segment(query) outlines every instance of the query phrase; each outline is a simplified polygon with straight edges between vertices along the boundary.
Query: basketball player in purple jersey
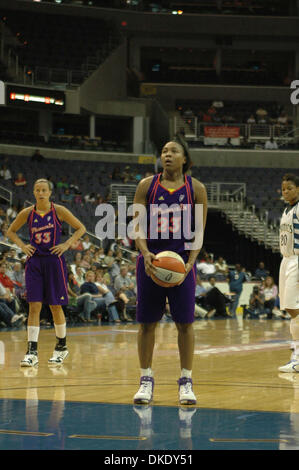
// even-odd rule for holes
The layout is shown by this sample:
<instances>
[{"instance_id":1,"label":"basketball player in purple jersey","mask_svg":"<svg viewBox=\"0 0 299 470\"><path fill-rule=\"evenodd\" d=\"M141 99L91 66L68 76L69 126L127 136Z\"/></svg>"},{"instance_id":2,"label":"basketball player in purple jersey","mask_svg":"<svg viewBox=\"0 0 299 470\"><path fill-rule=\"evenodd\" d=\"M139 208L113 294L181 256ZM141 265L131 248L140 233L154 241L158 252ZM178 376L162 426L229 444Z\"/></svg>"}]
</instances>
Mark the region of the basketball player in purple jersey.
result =
<instances>
[{"instance_id":1,"label":"basketball player in purple jersey","mask_svg":"<svg viewBox=\"0 0 299 470\"><path fill-rule=\"evenodd\" d=\"M137 238L136 244L141 253L137 260L137 319L140 324L138 335L138 352L141 371L140 387L134 398L134 403L141 404L148 404L153 398L154 382L152 368L152 360L155 341L155 329L163 314L167 296L172 317L175 322L178 332L178 344L181 368L181 376L178 382L179 386L179 398L180 404L196 404L196 398L192 388L192 367L194 351L194 332L193 327L195 304L195 291L196 281L195 262L201 247L189 251L185 249L186 240L182 234L178 237L172 236L180 226L183 210L191 210L190 224L194 225L194 204L202 204L203 209L202 234L205 227L207 212L207 199L206 190L203 184L186 174L191 162L187 147L184 142L172 141L163 146L161 157L163 170L160 174L143 179L139 184L136 191L134 203L145 205L147 214L147 235L143 235ZM159 286L149 276L154 273L156 268L152 263L157 253L165 250L174 251L182 256L185 262L186 272L184 279L178 286L167 288ZM159 235L158 239L151 238L149 227L152 210L160 204L168 207L174 204L182 209L179 213L174 213L167 219L162 214L157 224ZM163 230L168 230L170 239L161 239Z\"/></svg>"},{"instance_id":2,"label":"basketball player in purple jersey","mask_svg":"<svg viewBox=\"0 0 299 470\"><path fill-rule=\"evenodd\" d=\"M40 313L43 303L49 305L53 318L57 342L52 357L48 360L49 364L56 365L62 364L68 353L66 342L66 323L62 305L68 305L67 280L67 271L63 253L87 231L83 224L66 208L57 204L53 204L50 200L51 193L50 184L46 179L39 179L35 182L33 192L36 200L36 204L22 210L10 226L6 235L23 250L27 257L25 268L25 278L27 298L29 305L29 313L27 329L28 341L28 348L24 358L21 362L21 366L28 367L38 364L37 346L40 327ZM60 243L61 229L61 222L65 222L75 229L74 233L65 243ZM27 223L29 229L30 243L26 245L17 235L17 231Z\"/></svg>"}]
</instances>

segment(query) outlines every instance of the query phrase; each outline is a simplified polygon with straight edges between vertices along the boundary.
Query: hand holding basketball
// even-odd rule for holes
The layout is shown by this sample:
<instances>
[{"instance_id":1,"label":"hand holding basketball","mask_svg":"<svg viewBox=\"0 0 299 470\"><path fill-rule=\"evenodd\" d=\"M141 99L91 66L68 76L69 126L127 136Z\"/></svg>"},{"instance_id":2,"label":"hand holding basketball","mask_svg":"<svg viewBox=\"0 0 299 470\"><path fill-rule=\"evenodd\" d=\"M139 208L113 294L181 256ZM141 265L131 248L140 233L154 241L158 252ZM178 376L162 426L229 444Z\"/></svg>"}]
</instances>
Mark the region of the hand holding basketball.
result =
<instances>
[{"instance_id":1,"label":"hand holding basketball","mask_svg":"<svg viewBox=\"0 0 299 470\"><path fill-rule=\"evenodd\" d=\"M157 268L153 265L152 261L156 259L156 255L150 252L149 252L143 255L144 259L145 271L148 276L150 276L155 273L156 269Z\"/></svg>"},{"instance_id":2,"label":"hand holding basketball","mask_svg":"<svg viewBox=\"0 0 299 470\"><path fill-rule=\"evenodd\" d=\"M188 263L186 263L185 266L185 270L186 270L185 274L183 278L177 285L181 285L184 281L191 270L192 268L192 264Z\"/></svg>"}]
</instances>

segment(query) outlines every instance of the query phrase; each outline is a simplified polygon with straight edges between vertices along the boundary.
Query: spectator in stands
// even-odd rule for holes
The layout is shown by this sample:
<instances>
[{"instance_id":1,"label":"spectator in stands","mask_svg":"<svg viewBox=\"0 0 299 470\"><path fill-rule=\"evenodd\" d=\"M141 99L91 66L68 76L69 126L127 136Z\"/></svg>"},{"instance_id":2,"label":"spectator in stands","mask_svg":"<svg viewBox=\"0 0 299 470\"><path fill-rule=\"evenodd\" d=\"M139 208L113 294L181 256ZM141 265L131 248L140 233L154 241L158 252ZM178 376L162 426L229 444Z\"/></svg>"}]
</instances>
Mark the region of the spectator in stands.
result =
<instances>
[{"instance_id":1,"label":"spectator in stands","mask_svg":"<svg viewBox=\"0 0 299 470\"><path fill-rule=\"evenodd\" d=\"M189 107L183 111L183 116L186 117L193 117L194 115L194 114L193 110Z\"/></svg>"},{"instance_id":2,"label":"spectator in stands","mask_svg":"<svg viewBox=\"0 0 299 470\"><path fill-rule=\"evenodd\" d=\"M75 270L74 277L74 278L79 286L80 286L85 282L85 278L84 274L85 274L84 270L79 266L77 266Z\"/></svg>"},{"instance_id":3,"label":"spectator in stands","mask_svg":"<svg viewBox=\"0 0 299 470\"><path fill-rule=\"evenodd\" d=\"M13 264L13 266L12 270L13 270L12 274L10 278L14 284L15 292L17 297L23 297L25 293L25 272L20 262L17 262Z\"/></svg>"},{"instance_id":4,"label":"spectator in stands","mask_svg":"<svg viewBox=\"0 0 299 470\"><path fill-rule=\"evenodd\" d=\"M224 106L224 104L222 100L217 99L212 102L212 107L217 109L218 110L222 109Z\"/></svg>"},{"instance_id":5,"label":"spectator in stands","mask_svg":"<svg viewBox=\"0 0 299 470\"><path fill-rule=\"evenodd\" d=\"M225 296L216 286L216 278L213 276L209 276L209 283L206 288L205 299L205 304L204 304L209 311L207 314L207 318L213 317L214 315L222 317L228 317L226 310L226 304L228 301Z\"/></svg>"},{"instance_id":6,"label":"spectator in stands","mask_svg":"<svg viewBox=\"0 0 299 470\"><path fill-rule=\"evenodd\" d=\"M265 109L261 106L259 106L256 111L257 120L258 120L262 118L266 118L268 115L268 113L266 109Z\"/></svg>"},{"instance_id":7,"label":"spectator in stands","mask_svg":"<svg viewBox=\"0 0 299 470\"><path fill-rule=\"evenodd\" d=\"M82 258L82 259L80 263L80 267L84 268L86 270L90 270L91 268L91 257L89 253L85 253Z\"/></svg>"},{"instance_id":8,"label":"spectator in stands","mask_svg":"<svg viewBox=\"0 0 299 470\"><path fill-rule=\"evenodd\" d=\"M274 280L272 276L267 276L263 282L261 288L261 292L264 296L264 307L266 310L268 318L272 318L273 311L278 295L278 288L275 284Z\"/></svg>"},{"instance_id":9,"label":"spectator in stands","mask_svg":"<svg viewBox=\"0 0 299 470\"><path fill-rule=\"evenodd\" d=\"M121 179L121 174L120 169L118 166L114 168L111 176L111 179L115 181L115 180L120 181Z\"/></svg>"},{"instance_id":10,"label":"spectator in stands","mask_svg":"<svg viewBox=\"0 0 299 470\"><path fill-rule=\"evenodd\" d=\"M34 161L36 162L40 162L44 160L44 156L41 154L39 149L36 149L31 158L31 161L34 162Z\"/></svg>"},{"instance_id":11,"label":"spectator in stands","mask_svg":"<svg viewBox=\"0 0 299 470\"><path fill-rule=\"evenodd\" d=\"M265 269L265 265L263 261L259 262L258 268L256 270L254 274L254 277L259 280L265 280L268 275L269 277L269 271Z\"/></svg>"},{"instance_id":12,"label":"spectator in stands","mask_svg":"<svg viewBox=\"0 0 299 470\"><path fill-rule=\"evenodd\" d=\"M203 279L207 279L211 275L216 273L216 269L212 259L210 256L208 256L205 261L203 261L198 264L197 263L197 268L200 272L201 276Z\"/></svg>"},{"instance_id":13,"label":"spectator in stands","mask_svg":"<svg viewBox=\"0 0 299 470\"><path fill-rule=\"evenodd\" d=\"M245 317L249 316L251 318L256 318L264 315L265 314L264 301L265 299L264 294L261 293L260 290L259 286L255 285L249 299L249 308L245 310Z\"/></svg>"},{"instance_id":14,"label":"spectator in stands","mask_svg":"<svg viewBox=\"0 0 299 470\"><path fill-rule=\"evenodd\" d=\"M6 326L11 327L17 327L23 324L25 320L25 316L22 314L17 314L10 309L8 305L1 300L7 295L2 285L0 283L0 323L3 322Z\"/></svg>"},{"instance_id":15,"label":"spectator in stands","mask_svg":"<svg viewBox=\"0 0 299 470\"><path fill-rule=\"evenodd\" d=\"M96 194L93 192L90 193L84 196L84 199L85 203L94 203L96 200Z\"/></svg>"},{"instance_id":16,"label":"spectator in stands","mask_svg":"<svg viewBox=\"0 0 299 470\"><path fill-rule=\"evenodd\" d=\"M12 205L12 206L8 208L6 212L7 220L9 224L15 219L18 213L18 209L16 205Z\"/></svg>"},{"instance_id":17,"label":"spectator in stands","mask_svg":"<svg viewBox=\"0 0 299 470\"><path fill-rule=\"evenodd\" d=\"M4 179L6 181L10 180L12 177L11 173L9 169L6 165L3 165L1 170L0 173L0 177Z\"/></svg>"},{"instance_id":18,"label":"spectator in stands","mask_svg":"<svg viewBox=\"0 0 299 470\"><path fill-rule=\"evenodd\" d=\"M13 294L14 294L14 284L10 277L9 276L8 277L6 273L8 266L6 262L7 261L2 261L0 265L0 283L6 288Z\"/></svg>"},{"instance_id":19,"label":"spectator in stands","mask_svg":"<svg viewBox=\"0 0 299 470\"><path fill-rule=\"evenodd\" d=\"M126 166L122 174L121 178L124 184L128 183L129 182L133 179L132 176L130 169L130 166Z\"/></svg>"},{"instance_id":20,"label":"spectator in stands","mask_svg":"<svg viewBox=\"0 0 299 470\"><path fill-rule=\"evenodd\" d=\"M239 304L239 300L243 289L243 283L247 281L249 279L248 278L245 272L245 268L242 268L241 264L237 263L235 266L235 269L229 271L228 276L228 280L229 284L230 292L234 294L233 300L232 303L230 310L233 317L237 316L236 315L236 311Z\"/></svg>"},{"instance_id":21,"label":"spectator in stands","mask_svg":"<svg viewBox=\"0 0 299 470\"><path fill-rule=\"evenodd\" d=\"M7 222L7 215L1 207L0 209L0 226L1 228L3 224L6 220Z\"/></svg>"},{"instance_id":22,"label":"spectator in stands","mask_svg":"<svg viewBox=\"0 0 299 470\"><path fill-rule=\"evenodd\" d=\"M60 181L58 181L56 185L57 189L65 189L69 188L69 183L68 185L67 178L64 176L63 176Z\"/></svg>"},{"instance_id":23,"label":"spectator in stands","mask_svg":"<svg viewBox=\"0 0 299 470\"><path fill-rule=\"evenodd\" d=\"M27 181L23 174L22 173L18 173L17 176L16 180L14 181L14 185L19 187L24 186L28 185L27 184Z\"/></svg>"},{"instance_id":24,"label":"spectator in stands","mask_svg":"<svg viewBox=\"0 0 299 470\"><path fill-rule=\"evenodd\" d=\"M105 288L95 285L95 273L92 271L87 271L85 275L85 282L81 285L80 290L80 294L89 293L92 295L92 300L94 300L99 308L106 307L109 315L109 321L114 321L118 323L120 322L117 310L115 306L116 302L114 295L111 293L105 285Z\"/></svg>"},{"instance_id":25,"label":"spectator in stands","mask_svg":"<svg viewBox=\"0 0 299 470\"><path fill-rule=\"evenodd\" d=\"M282 111L277 119L277 124L282 127L286 126L288 123L288 116L286 112L284 111Z\"/></svg>"},{"instance_id":26,"label":"spectator in stands","mask_svg":"<svg viewBox=\"0 0 299 470\"><path fill-rule=\"evenodd\" d=\"M207 291L203 286L202 284L202 280L198 274L196 280L195 301L195 316L203 318L207 317L207 316L209 312L209 317L207 318L211 318L216 312L216 309L215 309L211 307L210 313L206 307L207 307L205 300L207 300L205 298Z\"/></svg>"},{"instance_id":27,"label":"spectator in stands","mask_svg":"<svg viewBox=\"0 0 299 470\"><path fill-rule=\"evenodd\" d=\"M15 314L16 312L16 302L14 285L11 279L5 274L6 266L5 262L2 262L0 266L0 283L1 287L0 302L5 303Z\"/></svg>"},{"instance_id":28,"label":"spectator in stands","mask_svg":"<svg viewBox=\"0 0 299 470\"><path fill-rule=\"evenodd\" d=\"M86 234L83 238L83 243L82 241L83 249L84 250L88 250L92 245L92 244L88 235Z\"/></svg>"},{"instance_id":29,"label":"spectator in stands","mask_svg":"<svg viewBox=\"0 0 299 470\"><path fill-rule=\"evenodd\" d=\"M127 297L135 297L134 284L128 275L128 270L127 266L121 266L119 275L116 276L114 280L114 288L116 292L120 292L121 291L125 293Z\"/></svg>"},{"instance_id":30,"label":"spectator in stands","mask_svg":"<svg viewBox=\"0 0 299 470\"><path fill-rule=\"evenodd\" d=\"M69 188L66 188L61 196L61 202L66 203L71 203L73 201L74 195L71 193Z\"/></svg>"},{"instance_id":31,"label":"spectator in stands","mask_svg":"<svg viewBox=\"0 0 299 470\"><path fill-rule=\"evenodd\" d=\"M266 141L265 146L264 148L268 150L274 150L278 149L278 146L276 140L275 142L272 136L270 139Z\"/></svg>"},{"instance_id":32,"label":"spectator in stands","mask_svg":"<svg viewBox=\"0 0 299 470\"><path fill-rule=\"evenodd\" d=\"M217 280L225 280L227 277L228 271L228 267L226 261L220 256L215 263L215 275Z\"/></svg>"},{"instance_id":33,"label":"spectator in stands","mask_svg":"<svg viewBox=\"0 0 299 470\"><path fill-rule=\"evenodd\" d=\"M105 257L104 258L104 263L108 268L109 269L111 268L115 261L115 259L113 255L113 250L110 248L109 248Z\"/></svg>"},{"instance_id":34,"label":"spectator in stands","mask_svg":"<svg viewBox=\"0 0 299 470\"><path fill-rule=\"evenodd\" d=\"M73 250L77 250L78 252L83 251L83 248L82 241L80 238L77 242L73 243L72 244L70 248Z\"/></svg>"},{"instance_id":35,"label":"spectator in stands","mask_svg":"<svg viewBox=\"0 0 299 470\"><path fill-rule=\"evenodd\" d=\"M255 124L256 122L256 120L253 114L251 114L247 120L247 123L250 124Z\"/></svg>"},{"instance_id":36,"label":"spectator in stands","mask_svg":"<svg viewBox=\"0 0 299 470\"><path fill-rule=\"evenodd\" d=\"M80 294L80 286L77 282L73 273L69 273L68 279L68 283L69 305L75 306L79 314L79 318L84 322L91 322L91 312L96 309L97 305L95 301L92 299L92 295L89 293Z\"/></svg>"}]
</instances>

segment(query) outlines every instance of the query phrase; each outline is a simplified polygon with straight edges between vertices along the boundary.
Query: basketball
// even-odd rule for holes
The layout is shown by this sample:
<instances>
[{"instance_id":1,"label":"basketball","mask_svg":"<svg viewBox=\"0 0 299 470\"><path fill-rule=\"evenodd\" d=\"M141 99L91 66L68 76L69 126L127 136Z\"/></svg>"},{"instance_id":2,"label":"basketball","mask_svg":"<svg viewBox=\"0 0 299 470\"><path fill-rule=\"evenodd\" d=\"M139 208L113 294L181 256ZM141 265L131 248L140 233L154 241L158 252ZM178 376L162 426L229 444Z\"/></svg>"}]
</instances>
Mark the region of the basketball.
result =
<instances>
[{"instance_id":1,"label":"basketball","mask_svg":"<svg viewBox=\"0 0 299 470\"><path fill-rule=\"evenodd\" d=\"M152 262L157 268L155 275L151 275L152 280L157 284L163 287L173 287L180 283L184 276L186 271L185 268L185 264L181 256L174 252L170 251L163 251L156 255L157 259Z\"/></svg>"}]
</instances>

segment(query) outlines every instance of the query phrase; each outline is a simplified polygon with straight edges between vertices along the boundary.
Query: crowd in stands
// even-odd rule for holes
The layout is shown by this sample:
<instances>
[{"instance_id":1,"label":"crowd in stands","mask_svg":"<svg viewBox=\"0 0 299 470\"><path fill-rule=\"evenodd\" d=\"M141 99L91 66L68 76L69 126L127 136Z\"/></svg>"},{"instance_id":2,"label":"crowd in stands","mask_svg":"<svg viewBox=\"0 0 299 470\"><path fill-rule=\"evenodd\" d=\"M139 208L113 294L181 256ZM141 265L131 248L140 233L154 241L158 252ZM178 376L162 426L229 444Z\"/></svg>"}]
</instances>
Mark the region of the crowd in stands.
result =
<instances>
[{"instance_id":1,"label":"crowd in stands","mask_svg":"<svg viewBox=\"0 0 299 470\"><path fill-rule=\"evenodd\" d=\"M136 313L136 252L121 239L111 240L106 249L93 244L88 234L87 234L65 253L68 269L68 282L69 304L64 308L68 324L96 324L100 322L117 323L134 322ZM289 318L287 313L279 310L278 289L263 262L259 263L256 271L252 274L239 264L230 267L221 256L215 259L203 249L197 261L196 309L195 313L196 319L233 318L241 312L237 309L241 307L244 318ZM14 219L16 212L7 210L5 214L2 208L0 212L1 220L0 247L1 251L0 264L0 327L19 327L26 323L28 315L28 304L26 300L25 277L25 265L26 257L17 246L9 247L4 244L10 241L5 238L5 232L9 223ZM239 301L244 282L255 281L247 304L240 306ZM41 314L41 325L52 326L52 318L49 308L44 305ZM168 304L166 305L164 318L170 317ZM227 291L220 290L218 282L226 285Z\"/></svg>"},{"instance_id":2,"label":"crowd in stands","mask_svg":"<svg viewBox=\"0 0 299 470\"><path fill-rule=\"evenodd\" d=\"M136 184L140 179L153 173L143 166L121 164L102 167L100 176L95 174L94 169L99 170L99 163L89 162L73 162L71 175L65 170L69 170L69 162L46 159L40 151L36 150L30 159L8 157L3 159L0 171L1 185L13 191L20 199L14 197L12 205L0 208L0 239L1 265L6 277L0 276L0 283L4 278L6 292L0 292L0 304L1 320L6 326L25 321L28 308L25 297L24 270L25 258L17 246L12 250L6 245L11 243L5 234L9 225L22 207L18 202L23 202L27 198L32 201L32 191L33 181L45 175L45 168L52 176L47 176L52 185L54 201L69 206L83 222L93 221L88 231L94 233L95 207L99 204L110 201L109 185L114 182ZM96 322L101 314L103 320L115 322L134 320L136 305L135 252L130 240L105 240L103 247L98 247L93 238L87 235L65 254L69 269L69 294L70 302L66 312L70 321ZM217 258L201 253L197 263L198 277L197 291L207 292L205 295L198 295L197 307L202 309L201 316L235 316L240 307L239 302L244 282L255 281L259 291L259 298L255 293L244 308L244 315L252 317L263 315L270 317L275 315L287 318L287 314L279 312L279 301L273 279L267 279L270 275L261 263L254 274L249 273L239 265L229 267L222 257ZM205 182L208 175L215 181L215 176L210 168L198 169L194 167L191 172ZM96 189L98 178L107 178L107 185L100 184L101 193L90 192L91 187ZM42 320L47 323L52 321L49 310L45 307L43 311ZM227 295L223 295L217 287L218 282L227 283ZM225 180L226 169L230 181L234 176L233 170L220 168L221 174ZM279 188L280 174L276 174L271 177L272 193L274 182ZM88 176L88 186L84 186L84 170ZM258 171L253 169L256 181ZM281 194L275 193L280 202ZM236 178L240 182L240 175L236 173ZM105 193L101 190L105 186ZM274 307L270 308L274 300Z\"/></svg>"},{"instance_id":3,"label":"crowd in stands","mask_svg":"<svg viewBox=\"0 0 299 470\"><path fill-rule=\"evenodd\" d=\"M290 319L288 313L280 310L278 288L263 261L259 263L254 273L248 271L238 263L234 266L229 267L224 259L220 256L214 261L212 255L204 253L203 259L197 261L196 311L195 312L196 316L202 318L211 318L215 316L227 318L236 317L238 306L244 318L259 319L266 319L277 318ZM251 293L246 304L240 306L239 302L243 289L244 282L249 282L254 283ZM217 281L226 283L229 290L225 293L220 290L216 285ZM204 280L207 285L203 285Z\"/></svg>"},{"instance_id":4,"label":"crowd in stands","mask_svg":"<svg viewBox=\"0 0 299 470\"><path fill-rule=\"evenodd\" d=\"M188 102L186 101L177 103L177 109L184 118L197 117L199 121L208 124L264 124L271 124L282 128L292 122L292 117L288 116L287 112L282 105L276 103L236 102L231 101L227 102L218 99L213 101L204 100L197 102Z\"/></svg>"}]
</instances>

